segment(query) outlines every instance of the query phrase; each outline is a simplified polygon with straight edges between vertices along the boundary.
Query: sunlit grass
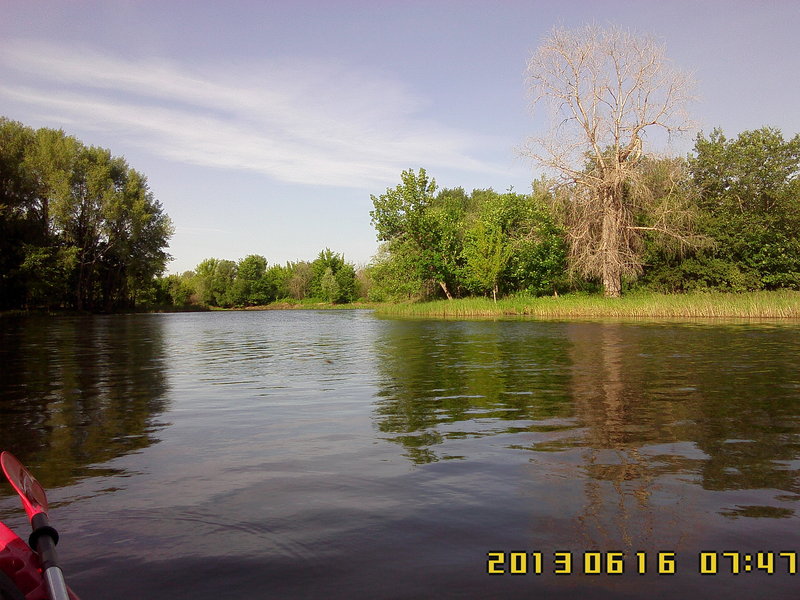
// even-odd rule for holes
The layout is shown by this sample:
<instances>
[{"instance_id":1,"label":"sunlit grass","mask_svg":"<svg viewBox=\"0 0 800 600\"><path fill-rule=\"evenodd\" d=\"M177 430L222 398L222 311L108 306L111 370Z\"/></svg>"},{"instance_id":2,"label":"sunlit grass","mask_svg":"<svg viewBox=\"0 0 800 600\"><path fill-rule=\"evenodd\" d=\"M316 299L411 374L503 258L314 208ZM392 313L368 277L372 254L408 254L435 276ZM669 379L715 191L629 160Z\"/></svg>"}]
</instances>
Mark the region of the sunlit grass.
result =
<instances>
[{"instance_id":1,"label":"sunlit grass","mask_svg":"<svg viewBox=\"0 0 800 600\"><path fill-rule=\"evenodd\" d=\"M361 309L373 309L380 305L376 303L358 301L350 303L340 304L335 304L315 299L293 300L295 299L282 299L267 305L255 306L223 310L288 310L293 309L316 310L338 310Z\"/></svg>"},{"instance_id":2,"label":"sunlit grass","mask_svg":"<svg viewBox=\"0 0 800 600\"><path fill-rule=\"evenodd\" d=\"M592 318L596 317L659 318L800 318L800 292L788 291L768 292L672 294L638 293L626 295L617 299L610 299L597 295L566 295L558 297L511 297L498 300L496 304L490 298L474 298L436 301L423 303L385 304L376 308L377 314L397 316L476 317L525 316L548 318Z\"/></svg>"}]
</instances>

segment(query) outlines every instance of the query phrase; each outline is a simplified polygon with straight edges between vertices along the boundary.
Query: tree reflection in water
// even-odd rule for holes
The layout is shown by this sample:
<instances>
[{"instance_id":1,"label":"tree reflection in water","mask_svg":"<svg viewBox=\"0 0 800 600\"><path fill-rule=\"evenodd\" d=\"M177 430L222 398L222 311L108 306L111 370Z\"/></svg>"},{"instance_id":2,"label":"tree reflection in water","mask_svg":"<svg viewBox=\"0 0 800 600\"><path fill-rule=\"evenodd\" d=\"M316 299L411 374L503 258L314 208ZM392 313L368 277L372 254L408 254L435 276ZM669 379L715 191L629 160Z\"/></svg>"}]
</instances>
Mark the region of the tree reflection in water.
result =
<instances>
[{"instance_id":1,"label":"tree reflection in water","mask_svg":"<svg viewBox=\"0 0 800 600\"><path fill-rule=\"evenodd\" d=\"M12 450L37 476L46 487L61 486L84 474L102 474L103 470L88 467L146 447L157 441L155 432L162 426L155 417L165 410L167 383L164 371L165 347L160 315L120 315L105 317L3 318L0 323L0 427L4 449Z\"/></svg>"},{"instance_id":2,"label":"tree reflection in water","mask_svg":"<svg viewBox=\"0 0 800 600\"><path fill-rule=\"evenodd\" d=\"M377 344L380 397L373 415L383 437L401 445L407 457L417 466L444 459L481 460L489 452L523 451L534 454L532 476L545 485L545 471L583 488L582 508L575 515L584 548L634 548L665 540L674 547L692 543L698 533L684 516L701 492L750 490L755 503L731 506L724 496L715 497L715 513L730 518L782 518L793 515L798 493L798 436L800 432L800 340L795 326L678 324L596 323L389 321ZM569 495L570 485L551 486L538 492ZM483 438L488 444L470 443Z\"/></svg>"}]
</instances>

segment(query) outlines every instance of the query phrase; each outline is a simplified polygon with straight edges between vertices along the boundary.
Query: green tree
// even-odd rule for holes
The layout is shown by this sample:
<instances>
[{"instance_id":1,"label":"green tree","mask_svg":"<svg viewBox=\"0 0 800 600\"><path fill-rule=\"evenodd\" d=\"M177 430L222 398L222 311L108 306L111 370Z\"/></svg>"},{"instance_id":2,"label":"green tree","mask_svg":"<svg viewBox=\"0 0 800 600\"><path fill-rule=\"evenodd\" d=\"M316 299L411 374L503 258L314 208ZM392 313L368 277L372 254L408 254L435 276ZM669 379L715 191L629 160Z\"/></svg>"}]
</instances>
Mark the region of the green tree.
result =
<instances>
[{"instance_id":1,"label":"green tree","mask_svg":"<svg viewBox=\"0 0 800 600\"><path fill-rule=\"evenodd\" d=\"M330 302L345 303L355 300L356 285L355 276L355 269L353 265L346 262L343 255L334 252L326 247L311 264L311 268L313 275L310 285L311 293L313 297L325 299ZM329 292L334 288L329 285L325 289L322 284L329 269L336 283L336 294L331 297Z\"/></svg>"},{"instance_id":2,"label":"green tree","mask_svg":"<svg viewBox=\"0 0 800 600\"><path fill-rule=\"evenodd\" d=\"M491 290L493 298L496 304L501 275L505 269L512 253L510 241L497 222L478 220L467 236L467 241L464 246L464 253L466 260L466 270L474 288L482 292Z\"/></svg>"},{"instance_id":3,"label":"green tree","mask_svg":"<svg viewBox=\"0 0 800 600\"><path fill-rule=\"evenodd\" d=\"M398 240L382 243L366 270L371 283L368 294L368 299L375 302L398 301L405 301L420 298L427 295L425 288L426 283L419 275L413 255L414 250L408 251L402 246L409 243Z\"/></svg>"},{"instance_id":4,"label":"green tree","mask_svg":"<svg viewBox=\"0 0 800 600\"><path fill-rule=\"evenodd\" d=\"M338 283L331 267L329 265L325 270L320 280L321 297L328 302L334 303L333 302L337 301L340 292Z\"/></svg>"},{"instance_id":5,"label":"green tree","mask_svg":"<svg viewBox=\"0 0 800 600\"><path fill-rule=\"evenodd\" d=\"M371 196L374 208L370 213L379 241L391 242L396 249L402 248L407 254L407 262L413 266L414 276L422 280L430 280L438 284L448 299L453 299L452 289L460 277L462 240L460 224L462 213L463 192L451 191L435 196L436 186L435 180L429 178L425 170L421 168L418 173L408 170L401 174L402 183L393 188L389 188L380 196Z\"/></svg>"},{"instance_id":6,"label":"green tree","mask_svg":"<svg viewBox=\"0 0 800 600\"><path fill-rule=\"evenodd\" d=\"M199 299L202 304L223 307L233 305L233 285L236 278L236 263L232 261L210 258L201 262L195 269L195 278Z\"/></svg>"},{"instance_id":7,"label":"green tree","mask_svg":"<svg viewBox=\"0 0 800 600\"><path fill-rule=\"evenodd\" d=\"M800 287L800 214L800 135L785 141L779 129L763 128L742 133L734 140L727 141L721 131L716 129L708 139L698 136L692 169L702 194L701 205L712 217L708 224L709 232L717 242L714 257L736 265L751 280L758 280L751 286L767 289Z\"/></svg>"},{"instance_id":8,"label":"green tree","mask_svg":"<svg viewBox=\"0 0 800 600\"><path fill-rule=\"evenodd\" d=\"M21 267L26 258L26 245L34 250L45 244L46 230L36 214L37 183L35 174L26 162L26 157L30 154L35 143L35 132L19 123L0 117L0 309L23 306L26 296L26 274L22 272Z\"/></svg>"},{"instance_id":9,"label":"green tree","mask_svg":"<svg viewBox=\"0 0 800 600\"><path fill-rule=\"evenodd\" d=\"M42 129L36 131L5 119L0 119L0 251L0 278L4 284L0 293L0 306L28 304L55 306L62 305L91 310L109 310L132 305L137 292L162 272L168 258L165 249L173 227L160 204L149 190L144 176L129 167L125 161L102 148L88 147L60 130ZM69 294L63 295L65 279Z\"/></svg>"},{"instance_id":10,"label":"green tree","mask_svg":"<svg viewBox=\"0 0 800 600\"><path fill-rule=\"evenodd\" d=\"M566 246L563 229L557 225L548 203L552 203L545 182L536 182L533 194L521 194L511 191L501 194L486 195L481 209L480 218L485 221L498 223L507 237L511 248L510 255L502 275L502 285L508 290L523 291L536 295L555 292L564 279L566 264Z\"/></svg>"},{"instance_id":11,"label":"green tree","mask_svg":"<svg viewBox=\"0 0 800 600\"><path fill-rule=\"evenodd\" d=\"M277 287L270 277L267 277L267 259L260 255L249 255L238 262L235 277L229 299L235 306L251 306L267 304L275 299Z\"/></svg>"},{"instance_id":12,"label":"green tree","mask_svg":"<svg viewBox=\"0 0 800 600\"><path fill-rule=\"evenodd\" d=\"M302 300L312 294L312 281L314 278L314 271L311 264L306 261L299 261L292 263L287 263L286 271L287 275L285 287L286 293L282 294L281 297L290 297L298 300Z\"/></svg>"},{"instance_id":13,"label":"green tree","mask_svg":"<svg viewBox=\"0 0 800 600\"><path fill-rule=\"evenodd\" d=\"M689 162L690 172L699 197L697 202L701 212L698 222L699 230L714 243L690 252L684 259L656 254L648 280L652 286L667 290L679 291L699 289L715 289L737 291L785 288L800 289L800 240L797 235L800 225L800 135L786 141L778 129L766 128L743 132L734 139L727 139L720 129L716 129L707 137L701 133L697 138L694 155Z\"/></svg>"}]
</instances>

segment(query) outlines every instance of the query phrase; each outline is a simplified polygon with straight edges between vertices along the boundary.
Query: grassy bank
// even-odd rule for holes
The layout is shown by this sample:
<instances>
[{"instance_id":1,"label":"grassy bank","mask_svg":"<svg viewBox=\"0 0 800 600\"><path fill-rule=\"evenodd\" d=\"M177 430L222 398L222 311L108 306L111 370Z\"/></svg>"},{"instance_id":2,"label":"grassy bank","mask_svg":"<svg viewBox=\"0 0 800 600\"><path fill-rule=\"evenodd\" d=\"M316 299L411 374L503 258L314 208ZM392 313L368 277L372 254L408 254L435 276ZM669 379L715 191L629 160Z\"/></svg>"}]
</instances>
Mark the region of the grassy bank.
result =
<instances>
[{"instance_id":1,"label":"grassy bank","mask_svg":"<svg viewBox=\"0 0 800 600\"><path fill-rule=\"evenodd\" d=\"M601 296L569 295L558 297L515 297L498 300L497 305L489 298L474 298L407 304L380 305L376 310L377 314L397 316L466 317L529 316L548 318L594 318L599 317L642 318L800 318L800 292L786 291L773 292L685 294L670 295L647 293L630 294L618 299L608 299Z\"/></svg>"},{"instance_id":2,"label":"grassy bank","mask_svg":"<svg viewBox=\"0 0 800 600\"><path fill-rule=\"evenodd\" d=\"M336 310L359 309L373 309L381 305L376 303L364 302L357 302L342 304L336 304L314 300L310 301L302 300L293 301L287 300L282 300L266 305L227 309L214 308L213 310L283 310L294 309L317 310Z\"/></svg>"}]
</instances>

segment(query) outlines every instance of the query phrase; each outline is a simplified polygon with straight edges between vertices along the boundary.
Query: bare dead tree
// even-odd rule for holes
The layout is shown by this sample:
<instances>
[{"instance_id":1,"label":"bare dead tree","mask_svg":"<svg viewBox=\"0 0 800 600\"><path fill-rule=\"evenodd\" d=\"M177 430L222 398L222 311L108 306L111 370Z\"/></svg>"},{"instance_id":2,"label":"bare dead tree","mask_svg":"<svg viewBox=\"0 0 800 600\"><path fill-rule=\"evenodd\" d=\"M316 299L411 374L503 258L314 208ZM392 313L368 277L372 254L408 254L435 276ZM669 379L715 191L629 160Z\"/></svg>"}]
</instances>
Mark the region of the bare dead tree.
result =
<instances>
[{"instance_id":1,"label":"bare dead tree","mask_svg":"<svg viewBox=\"0 0 800 600\"><path fill-rule=\"evenodd\" d=\"M570 188L571 194L554 194L561 202L569 237L571 267L580 274L601 278L606 297L620 296L622 276L641 273L642 236L649 231L690 243L692 238L687 226L690 211L679 203L656 201L643 188L642 164L645 157L644 144L650 133L671 135L692 129L686 110L693 84L689 76L673 67L665 57L664 48L651 38L638 36L624 30L591 25L572 30L555 28L531 57L527 66L527 78L534 106L545 105L551 109L551 128L546 134L530 139L525 151L534 161L558 174L557 182ZM645 209L655 210L647 224L642 224L641 213Z\"/></svg>"}]
</instances>

